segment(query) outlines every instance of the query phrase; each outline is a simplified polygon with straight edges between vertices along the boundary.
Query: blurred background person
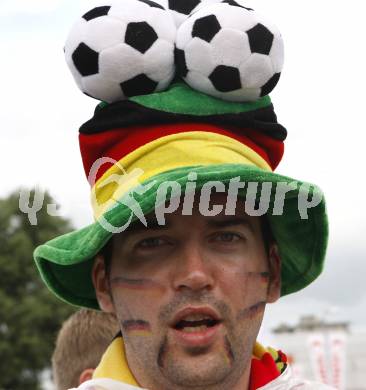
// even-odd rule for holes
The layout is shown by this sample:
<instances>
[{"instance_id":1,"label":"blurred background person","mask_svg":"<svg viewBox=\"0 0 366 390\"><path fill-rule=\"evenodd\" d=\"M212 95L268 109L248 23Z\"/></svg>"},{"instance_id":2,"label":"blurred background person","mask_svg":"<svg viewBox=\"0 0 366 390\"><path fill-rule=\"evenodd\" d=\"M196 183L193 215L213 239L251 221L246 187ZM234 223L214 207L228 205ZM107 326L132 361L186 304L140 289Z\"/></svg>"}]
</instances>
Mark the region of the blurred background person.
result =
<instances>
[{"instance_id":1,"label":"blurred background person","mask_svg":"<svg viewBox=\"0 0 366 390\"><path fill-rule=\"evenodd\" d=\"M52 358L52 370L56 390L66 390L78 386L87 380L91 379L94 371L107 347L119 330L118 323L114 315L85 309L81 309L69 317L63 324L60 330L57 338L56 345Z\"/></svg>"}]
</instances>

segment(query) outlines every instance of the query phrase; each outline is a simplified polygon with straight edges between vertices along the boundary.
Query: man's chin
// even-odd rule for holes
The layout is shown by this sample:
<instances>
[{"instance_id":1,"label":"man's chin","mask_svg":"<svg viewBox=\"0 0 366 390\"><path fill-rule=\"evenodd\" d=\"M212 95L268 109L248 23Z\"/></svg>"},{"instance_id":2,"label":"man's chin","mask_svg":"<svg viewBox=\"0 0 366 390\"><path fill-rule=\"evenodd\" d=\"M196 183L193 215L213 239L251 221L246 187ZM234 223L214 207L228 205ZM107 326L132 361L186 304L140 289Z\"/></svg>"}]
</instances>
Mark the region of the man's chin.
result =
<instances>
[{"instance_id":1,"label":"man's chin","mask_svg":"<svg viewBox=\"0 0 366 390\"><path fill-rule=\"evenodd\" d=\"M160 369L165 378L176 385L181 386L206 386L216 384L223 382L230 373L232 369L232 359L230 355L226 350L224 342L206 346L184 347L176 345L169 350L166 350L165 356L161 359Z\"/></svg>"}]
</instances>

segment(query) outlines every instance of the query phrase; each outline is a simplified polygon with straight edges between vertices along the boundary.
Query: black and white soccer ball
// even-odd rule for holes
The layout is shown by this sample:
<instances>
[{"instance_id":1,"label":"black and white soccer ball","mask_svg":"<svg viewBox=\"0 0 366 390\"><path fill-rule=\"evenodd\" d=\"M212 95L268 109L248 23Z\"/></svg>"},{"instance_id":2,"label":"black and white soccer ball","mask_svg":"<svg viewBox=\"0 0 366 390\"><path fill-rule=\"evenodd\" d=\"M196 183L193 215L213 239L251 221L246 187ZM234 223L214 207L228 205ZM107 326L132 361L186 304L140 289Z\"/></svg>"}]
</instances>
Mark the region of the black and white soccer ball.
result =
<instances>
[{"instance_id":1,"label":"black and white soccer ball","mask_svg":"<svg viewBox=\"0 0 366 390\"><path fill-rule=\"evenodd\" d=\"M133 96L148 94L163 90L169 85L175 74L174 51L176 32L176 27L172 15L160 5L150 0L122 0L109 2L105 4L94 8L85 14L74 25L68 37L65 47L66 60L77 84L84 93L94 98L108 102L113 102Z\"/></svg>"},{"instance_id":2,"label":"black and white soccer ball","mask_svg":"<svg viewBox=\"0 0 366 390\"><path fill-rule=\"evenodd\" d=\"M276 26L261 15L237 0L225 0L221 2L202 7L188 18L179 28L177 32L176 53L176 63L180 76L193 88L207 94L230 101L254 101L270 93L277 84L283 67L284 57L284 49L282 37Z\"/></svg>"}]
</instances>

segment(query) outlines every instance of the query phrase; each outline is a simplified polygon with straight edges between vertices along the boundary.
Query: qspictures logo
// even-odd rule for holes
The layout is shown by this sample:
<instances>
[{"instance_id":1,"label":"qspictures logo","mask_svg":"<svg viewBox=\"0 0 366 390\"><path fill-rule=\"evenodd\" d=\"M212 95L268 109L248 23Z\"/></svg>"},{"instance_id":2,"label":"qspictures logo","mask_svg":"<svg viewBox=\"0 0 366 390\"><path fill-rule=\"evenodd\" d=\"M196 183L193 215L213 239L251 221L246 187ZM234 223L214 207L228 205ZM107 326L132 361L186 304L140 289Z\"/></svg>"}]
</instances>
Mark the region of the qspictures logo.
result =
<instances>
[{"instance_id":1,"label":"qspictures logo","mask_svg":"<svg viewBox=\"0 0 366 390\"><path fill-rule=\"evenodd\" d=\"M147 221L139 202L135 199L135 195L143 196L147 194L152 187L156 186L155 206L152 212L159 225L165 225L167 215L181 209L182 215L192 215L195 202L198 199L198 209L201 215L208 217L223 213L227 215L235 215L238 206L250 216L261 216L269 212L273 215L283 215L285 207L285 203L288 199L288 195L292 192L292 199L296 198L298 212L301 219L308 219L308 210L320 204L323 194L307 183L289 182L242 182L240 177L233 177L226 183L219 181L208 181L199 189L197 185L198 174L193 169L187 176L187 180L183 185L177 181L163 181L158 186L156 181L151 181L144 185L141 179L144 174L143 170L137 168L128 173L119 162L109 158L102 158L97 160L91 169L89 177L89 183L96 183L92 192L93 204L98 204L96 197L97 191L114 182L117 189L111 198L113 199L112 204L109 208L104 206L109 211L121 204L129 210L129 216L121 226L115 226L110 223L102 212L98 220L104 229L112 233L118 233L126 230L133 220L138 220L147 227ZM97 172L104 163L110 163L116 165L120 173L111 175L104 180L96 182ZM226 204L213 204L212 195L218 193L226 194Z\"/></svg>"},{"instance_id":2,"label":"qspictures logo","mask_svg":"<svg viewBox=\"0 0 366 390\"><path fill-rule=\"evenodd\" d=\"M148 223L140 204L136 199L136 194L140 198L148 194L153 187L156 192L154 210L155 218L159 225L164 225L168 214L181 210L182 215L192 215L195 203L201 215L211 217L219 214L234 215L238 207L250 216L261 216L268 213L277 216L283 215L286 202L295 200L300 218L304 220L308 219L308 211L321 203L323 195L317 188L309 184L295 181L289 182L268 182L242 181L239 176L232 178L224 183L220 180L208 181L201 187L197 186L198 173L193 169L187 176L187 180L183 185L177 181L164 181L158 184L155 180L143 182L144 170L136 168L128 172L118 161L108 157L104 157L95 161L89 173L88 180L92 188L92 204L99 224L107 231L111 233L119 233L127 229L133 221L138 220L148 228ZM42 208L44 196L39 192L35 191L33 202L30 206L30 193L20 193L19 206L21 211L28 214L29 220L32 225L37 224L37 212ZM111 210L122 205L125 209L128 216L121 225L114 225L106 217L106 211L110 215ZM102 176L97 180L99 170L105 164L110 164L116 168L115 172L106 177ZM227 195L225 204L214 204L213 195L219 193ZM51 215L60 215L55 205L47 205L47 212ZM109 185L107 200L103 202L100 201L100 193L106 190Z\"/></svg>"}]
</instances>

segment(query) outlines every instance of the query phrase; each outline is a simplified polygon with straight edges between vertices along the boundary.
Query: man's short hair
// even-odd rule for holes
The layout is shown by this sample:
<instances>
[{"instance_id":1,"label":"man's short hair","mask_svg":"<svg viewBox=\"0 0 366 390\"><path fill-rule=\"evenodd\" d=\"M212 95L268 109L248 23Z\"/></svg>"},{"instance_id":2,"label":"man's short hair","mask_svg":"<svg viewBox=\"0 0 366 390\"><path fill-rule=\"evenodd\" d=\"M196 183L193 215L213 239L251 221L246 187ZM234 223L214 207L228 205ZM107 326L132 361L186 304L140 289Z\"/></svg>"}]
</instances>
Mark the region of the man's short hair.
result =
<instances>
[{"instance_id":1,"label":"man's short hair","mask_svg":"<svg viewBox=\"0 0 366 390\"><path fill-rule=\"evenodd\" d=\"M96 368L103 354L119 330L118 322L113 314L105 313L86 309L82 309L69 317L63 324L60 330L57 338L56 345L52 358L52 366L55 385L57 390L64 390L79 386L79 378L81 373L88 368Z\"/></svg>"}]
</instances>

